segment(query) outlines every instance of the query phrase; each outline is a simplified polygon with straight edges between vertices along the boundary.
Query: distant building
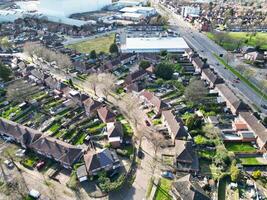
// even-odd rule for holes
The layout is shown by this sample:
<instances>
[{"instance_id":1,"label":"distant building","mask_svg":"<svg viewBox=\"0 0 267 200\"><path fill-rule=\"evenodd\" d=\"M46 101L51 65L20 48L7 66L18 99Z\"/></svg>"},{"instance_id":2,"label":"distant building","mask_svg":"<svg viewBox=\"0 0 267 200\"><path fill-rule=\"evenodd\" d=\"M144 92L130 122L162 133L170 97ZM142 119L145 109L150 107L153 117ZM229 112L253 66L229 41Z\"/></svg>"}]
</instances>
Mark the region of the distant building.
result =
<instances>
[{"instance_id":1,"label":"distant building","mask_svg":"<svg viewBox=\"0 0 267 200\"><path fill-rule=\"evenodd\" d=\"M158 53L163 50L165 50L169 52L177 52L184 53L186 49L188 49L189 48L187 44L183 38L181 37L161 37L143 38L137 37L139 38L126 38L126 43L121 45L121 52L124 53Z\"/></svg>"},{"instance_id":2,"label":"distant building","mask_svg":"<svg viewBox=\"0 0 267 200\"><path fill-rule=\"evenodd\" d=\"M137 6L139 7L126 7L120 10L120 12L127 13L136 13L141 14L146 17L152 16L156 14L157 13L155 8L151 7L143 7Z\"/></svg>"},{"instance_id":3,"label":"distant building","mask_svg":"<svg viewBox=\"0 0 267 200\"><path fill-rule=\"evenodd\" d=\"M190 6L183 6L182 8L181 15L184 17L199 17L200 13L200 7L196 6L198 7Z\"/></svg>"},{"instance_id":4,"label":"distant building","mask_svg":"<svg viewBox=\"0 0 267 200\"><path fill-rule=\"evenodd\" d=\"M66 17L71 15L71 14L87 12L96 11L103 9L104 7L109 5L112 4L112 0L40 0L40 4L39 11L46 15L55 16L62 16Z\"/></svg>"}]
</instances>

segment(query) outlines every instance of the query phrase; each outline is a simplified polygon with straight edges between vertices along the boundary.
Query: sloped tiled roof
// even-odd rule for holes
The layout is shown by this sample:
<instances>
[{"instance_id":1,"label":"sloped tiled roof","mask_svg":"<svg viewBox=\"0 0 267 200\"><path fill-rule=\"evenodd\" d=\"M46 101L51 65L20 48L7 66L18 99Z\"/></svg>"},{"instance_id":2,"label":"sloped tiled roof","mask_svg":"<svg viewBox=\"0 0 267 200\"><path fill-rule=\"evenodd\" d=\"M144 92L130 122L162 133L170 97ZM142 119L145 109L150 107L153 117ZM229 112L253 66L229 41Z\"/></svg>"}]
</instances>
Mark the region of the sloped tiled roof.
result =
<instances>
[{"instance_id":1,"label":"sloped tiled roof","mask_svg":"<svg viewBox=\"0 0 267 200\"><path fill-rule=\"evenodd\" d=\"M108 137L122 137L123 135L123 128L121 123L119 122L116 122L112 123L108 123L107 125L107 129Z\"/></svg>"},{"instance_id":2,"label":"sloped tiled roof","mask_svg":"<svg viewBox=\"0 0 267 200\"><path fill-rule=\"evenodd\" d=\"M165 110L167 111L162 111L162 115L163 115L167 123L171 130L171 134L173 139L181 138L189 136L183 124L181 119L176 117L170 110Z\"/></svg>"},{"instance_id":3,"label":"sloped tiled roof","mask_svg":"<svg viewBox=\"0 0 267 200\"><path fill-rule=\"evenodd\" d=\"M59 160L62 162L67 164L71 166L82 153L82 151L81 149L69 144L51 137L41 137L41 138L34 142L31 146L31 148L38 152L42 152L44 154L52 156L55 160Z\"/></svg>"},{"instance_id":4,"label":"sloped tiled roof","mask_svg":"<svg viewBox=\"0 0 267 200\"><path fill-rule=\"evenodd\" d=\"M84 159L87 171L88 172L92 172L90 171L94 170L101 168L104 168L105 166L112 165L119 160L116 153L108 149L103 149L99 152L92 151L88 151L84 156Z\"/></svg>"},{"instance_id":5,"label":"sloped tiled roof","mask_svg":"<svg viewBox=\"0 0 267 200\"><path fill-rule=\"evenodd\" d=\"M42 133L33 129L27 127L19 124L15 122L2 118L0 118L0 133L10 136L14 138L23 145L28 146L39 138L41 137Z\"/></svg>"},{"instance_id":6,"label":"sloped tiled roof","mask_svg":"<svg viewBox=\"0 0 267 200\"><path fill-rule=\"evenodd\" d=\"M237 111L246 110L247 110L247 106L233 93L231 89L230 89L224 84L217 84L216 86L219 91L228 101Z\"/></svg>"},{"instance_id":7,"label":"sloped tiled roof","mask_svg":"<svg viewBox=\"0 0 267 200\"><path fill-rule=\"evenodd\" d=\"M105 106L103 107L102 107L98 109L97 110L99 117L103 122L106 122L115 117L115 114L113 112L109 111L109 109Z\"/></svg>"},{"instance_id":8,"label":"sloped tiled roof","mask_svg":"<svg viewBox=\"0 0 267 200\"><path fill-rule=\"evenodd\" d=\"M198 183L197 181L193 180L190 174L187 175L179 179L175 182L172 185L172 189L174 196L176 196L177 199L190 200L210 200L210 198L201 187Z\"/></svg>"}]
</instances>

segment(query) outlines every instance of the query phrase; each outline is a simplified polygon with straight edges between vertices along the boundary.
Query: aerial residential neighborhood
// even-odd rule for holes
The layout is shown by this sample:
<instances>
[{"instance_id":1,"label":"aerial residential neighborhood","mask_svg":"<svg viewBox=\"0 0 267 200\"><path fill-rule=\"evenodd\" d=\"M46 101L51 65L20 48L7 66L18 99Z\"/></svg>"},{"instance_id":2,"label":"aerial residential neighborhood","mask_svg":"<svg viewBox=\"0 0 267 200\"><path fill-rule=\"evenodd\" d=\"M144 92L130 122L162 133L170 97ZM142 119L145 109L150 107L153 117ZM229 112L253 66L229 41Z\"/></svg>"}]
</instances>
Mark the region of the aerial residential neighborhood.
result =
<instances>
[{"instance_id":1,"label":"aerial residential neighborhood","mask_svg":"<svg viewBox=\"0 0 267 200\"><path fill-rule=\"evenodd\" d=\"M77 200L97 199L124 200L236 200L267 199L267 5L266 1L198 0L1 0L0 5L0 199L7 200Z\"/></svg>"}]
</instances>

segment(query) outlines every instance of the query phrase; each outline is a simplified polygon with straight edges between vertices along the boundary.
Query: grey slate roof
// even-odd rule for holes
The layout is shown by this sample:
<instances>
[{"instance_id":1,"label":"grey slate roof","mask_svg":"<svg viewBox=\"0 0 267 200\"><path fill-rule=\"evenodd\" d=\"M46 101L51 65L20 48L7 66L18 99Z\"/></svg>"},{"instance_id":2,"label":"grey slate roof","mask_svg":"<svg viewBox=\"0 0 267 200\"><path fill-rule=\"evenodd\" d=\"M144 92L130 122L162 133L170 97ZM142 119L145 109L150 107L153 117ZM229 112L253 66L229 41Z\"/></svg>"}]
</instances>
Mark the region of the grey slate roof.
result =
<instances>
[{"instance_id":1,"label":"grey slate roof","mask_svg":"<svg viewBox=\"0 0 267 200\"><path fill-rule=\"evenodd\" d=\"M102 151L98 152L94 152L90 151L88 152L84 155L84 159L87 171L89 173L94 170L98 170L107 166L112 165L119 161L116 153L115 152L108 149L103 149Z\"/></svg>"},{"instance_id":2,"label":"grey slate roof","mask_svg":"<svg viewBox=\"0 0 267 200\"><path fill-rule=\"evenodd\" d=\"M179 179L175 182L172 185L172 192L177 199L186 200L210 200L210 198L196 181L192 179L191 175L189 174Z\"/></svg>"},{"instance_id":3,"label":"grey slate roof","mask_svg":"<svg viewBox=\"0 0 267 200\"><path fill-rule=\"evenodd\" d=\"M30 145L42 136L42 133L35 130L19 124L15 122L2 118L0 118L0 133L5 135L10 136L16 139L22 146L26 146L26 147Z\"/></svg>"},{"instance_id":4,"label":"grey slate roof","mask_svg":"<svg viewBox=\"0 0 267 200\"><path fill-rule=\"evenodd\" d=\"M114 122L112 126L107 128L108 137L123 137L123 128L121 123L119 122Z\"/></svg>"},{"instance_id":5,"label":"grey slate roof","mask_svg":"<svg viewBox=\"0 0 267 200\"><path fill-rule=\"evenodd\" d=\"M51 156L52 158L70 166L76 162L77 160L82 154L82 149L78 148L74 146L64 142L51 137L41 137L41 138L34 142L31 146L32 149L36 151L46 155L47 156Z\"/></svg>"},{"instance_id":6,"label":"grey slate roof","mask_svg":"<svg viewBox=\"0 0 267 200\"><path fill-rule=\"evenodd\" d=\"M183 124L181 119L176 117L170 110L165 110L167 111L162 111L162 115L163 115L167 123L171 130L172 138L175 139L186 137L188 136L188 134Z\"/></svg>"}]
</instances>

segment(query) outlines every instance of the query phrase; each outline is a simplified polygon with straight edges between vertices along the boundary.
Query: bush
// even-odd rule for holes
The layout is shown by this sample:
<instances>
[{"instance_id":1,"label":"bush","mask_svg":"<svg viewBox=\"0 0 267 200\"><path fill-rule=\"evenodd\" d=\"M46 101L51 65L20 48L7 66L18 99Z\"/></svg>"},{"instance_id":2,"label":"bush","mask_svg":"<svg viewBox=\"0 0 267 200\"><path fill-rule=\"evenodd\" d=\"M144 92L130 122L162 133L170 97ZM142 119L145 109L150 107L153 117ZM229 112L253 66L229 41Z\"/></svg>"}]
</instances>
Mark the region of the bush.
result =
<instances>
[{"instance_id":1,"label":"bush","mask_svg":"<svg viewBox=\"0 0 267 200\"><path fill-rule=\"evenodd\" d=\"M150 62L146 60L142 60L139 65L140 68L145 69L149 67L150 67Z\"/></svg>"},{"instance_id":2,"label":"bush","mask_svg":"<svg viewBox=\"0 0 267 200\"><path fill-rule=\"evenodd\" d=\"M106 173L100 173L99 176L98 180L100 189L104 192L108 192L107 193L111 191L118 190L123 184L125 179L125 175L123 174L120 175L116 180L112 182L110 179L110 178L107 177Z\"/></svg>"},{"instance_id":3,"label":"bush","mask_svg":"<svg viewBox=\"0 0 267 200\"><path fill-rule=\"evenodd\" d=\"M127 156L128 152L126 151L128 150L116 149L117 154L118 154L122 156Z\"/></svg>"},{"instance_id":4,"label":"bush","mask_svg":"<svg viewBox=\"0 0 267 200\"><path fill-rule=\"evenodd\" d=\"M174 71L173 70L172 66L169 64L165 63L161 63L157 65L155 71L156 76L163 79L168 80L170 80L172 77Z\"/></svg>"},{"instance_id":5,"label":"bush","mask_svg":"<svg viewBox=\"0 0 267 200\"><path fill-rule=\"evenodd\" d=\"M261 177L262 173L260 170L257 170L252 172L252 177L255 179L259 179Z\"/></svg>"}]
</instances>

